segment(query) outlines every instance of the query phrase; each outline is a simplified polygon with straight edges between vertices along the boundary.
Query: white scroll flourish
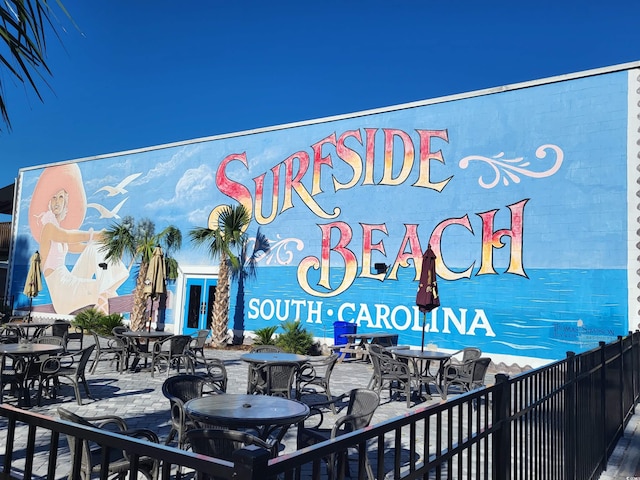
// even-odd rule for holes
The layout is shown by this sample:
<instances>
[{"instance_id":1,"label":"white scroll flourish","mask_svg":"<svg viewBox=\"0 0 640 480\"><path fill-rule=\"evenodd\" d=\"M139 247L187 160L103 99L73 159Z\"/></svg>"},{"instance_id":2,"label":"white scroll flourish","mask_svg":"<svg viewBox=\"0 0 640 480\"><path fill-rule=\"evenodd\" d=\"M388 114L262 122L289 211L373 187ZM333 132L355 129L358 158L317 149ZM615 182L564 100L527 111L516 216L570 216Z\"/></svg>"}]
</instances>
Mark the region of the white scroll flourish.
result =
<instances>
[{"instance_id":1,"label":"white scroll flourish","mask_svg":"<svg viewBox=\"0 0 640 480\"><path fill-rule=\"evenodd\" d=\"M520 175L536 178L543 178L551 176L557 172L562 164L564 156L562 149L556 145L546 144L537 148L535 154L538 159L544 159L547 155L548 150L555 152L556 158L554 165L550 169L540 172L536 172L528 169L532 164L528 161L524 160L522 156L512 159L503 159L504 151L491 158L478 155L473 155L465 157L459 161L459 168L466 169L471 161L480 161L490 165L496 177L489 183L485 182L484 177L480 176L478 180L479 185L486 189L490 189L496 186L501 178L505 186L509 186L509 179L516 184L520 182Z\"/></svg>"},{"instance_id":2,"label":"white scroll flourish","mask_svg":"<svg viewBox=\"0 0 640 480\"><path fill-rule=\"evenodd\" d=\"M269 240L270 246L270 252L259 260L264 262L268 265L274 264L275 265L287 265L291 264L294 258L294 252L291 250L294 248L298 251L302 251L304 247L304 242L300 239L292 238L280 239L278 235L276 241Z\"/></svg>"}]
</instances>

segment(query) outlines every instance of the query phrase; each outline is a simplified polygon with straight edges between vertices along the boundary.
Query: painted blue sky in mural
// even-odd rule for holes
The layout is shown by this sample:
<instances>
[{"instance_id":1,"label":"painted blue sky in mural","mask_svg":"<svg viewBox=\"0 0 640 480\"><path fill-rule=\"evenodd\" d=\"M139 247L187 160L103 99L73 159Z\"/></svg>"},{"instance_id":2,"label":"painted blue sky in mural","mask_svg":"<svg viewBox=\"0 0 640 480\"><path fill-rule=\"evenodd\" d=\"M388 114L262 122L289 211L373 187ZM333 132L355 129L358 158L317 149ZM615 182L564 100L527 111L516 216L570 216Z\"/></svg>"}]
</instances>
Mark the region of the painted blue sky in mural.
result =
<instances>
[{"instance_id":1,"label":"painted blue sky in mural","mask_svg":"<svg viewBox=\"0 0 640 480\"><path fill-rule=\"evenodd\" d=\"M368 1L364 2L257 2L190 2L188 9L174 1L134 2L126 0L64 1L79 27L79 32L60 15L62 45L52 38L48 45L53 76L43 88L44 104L24 92L21 86L2 83L13 123L13 131L0 137L3 166L0 185L11 184L20 167L36 165L370 109L536 79L638 60L640 3L632 0L582 1L578 9L571 2L543 1L523 3L504 0L481 2ZM138 181L149 181L158 172L146 172ZM180 188L189 188L191 179L184 178Z\"/></svg>"}]
</instances>

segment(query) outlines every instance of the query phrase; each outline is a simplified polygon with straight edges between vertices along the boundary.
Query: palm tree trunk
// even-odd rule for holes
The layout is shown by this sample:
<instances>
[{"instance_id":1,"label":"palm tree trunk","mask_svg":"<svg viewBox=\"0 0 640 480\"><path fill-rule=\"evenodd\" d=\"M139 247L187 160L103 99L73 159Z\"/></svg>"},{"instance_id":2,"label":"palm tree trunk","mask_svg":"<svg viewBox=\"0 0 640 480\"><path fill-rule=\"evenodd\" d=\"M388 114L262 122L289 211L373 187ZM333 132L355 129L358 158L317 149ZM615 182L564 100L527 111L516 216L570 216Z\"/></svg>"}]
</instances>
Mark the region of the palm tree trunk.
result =
<instances>
[{"instance_id":1,"label":"palm tree trunk","mask_svg":"<svg viewBox=\"0 0 640 480\"><path fill-rule=\"evenodd\" d=\"M216 288L214 304L212 310L212 323L211 327L212 333L212 343L218 347L226 345L228 337L229 297L230 293L229 285L230 281L229 274L229 269L227 261L227 255L223 252L220 256L220 262L218 278Z\"/></svg>"},{"instance_id":2,"label":"palm tree trunk","mask_svg":"<svg viewBox=\"0 0 640 480\"><path fill-rule=\"evenodd\" d=\"M146 277L149 265L150 264L142 262L140 265L139 273L137 277L136 284L133 294L133 305L131 315L131 329L135 331L144 329L147 321L147 303L148 295L144 291L144 281Z\"/></svg>"}]
</instances>

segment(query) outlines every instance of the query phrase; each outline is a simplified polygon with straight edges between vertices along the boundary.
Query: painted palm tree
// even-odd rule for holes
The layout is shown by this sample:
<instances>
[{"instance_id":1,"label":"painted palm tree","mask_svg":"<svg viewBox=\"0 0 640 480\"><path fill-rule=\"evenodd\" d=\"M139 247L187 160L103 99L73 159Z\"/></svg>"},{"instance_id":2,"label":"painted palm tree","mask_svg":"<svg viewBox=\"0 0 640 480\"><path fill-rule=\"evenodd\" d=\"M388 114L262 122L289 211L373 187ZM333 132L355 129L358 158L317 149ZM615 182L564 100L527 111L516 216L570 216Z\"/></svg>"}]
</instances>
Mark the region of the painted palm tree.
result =
<instances>
[{"instance_id":1,"label":"painted palm tree","mask_svg":"<svg viewBox=\"0 0 640 480\"><path fill-rule=\"evenodd\" d=\"M46 48L45 34L48 28L55 32L51 18L56 18L51 6L53 2L49 0L6 0L0 3L0 43L6 44L6 49L0 49L0 65L10 73L11 80L17 80L21 83L26 84L33 90L42 102L42 98L35 78L40 77L42 73L52 74L45 60L46 54ZM3 80L7 80L5 75L0 75L0 116L9 129L11 128L7 107L3 93ZM56 0L56 4L70 20L71 18L60 0Z\"/></svg>"},{"instance_id":2,"label":"painted palm tree","mask_svg":"<svg viewBox=\"0 0 640 480\"><path fill-rule=\"evenodd\" d=\"M234 345L243 343L244 322L245 312L244 307L245 281L255 279L257 275L257 264L259 259L270 252L270 243L266 236L258 229L253 243L247 238L240 248L240 261L237 268L231 268L232 279L238 282L233 328L234 330L234 336L233 341Z\"/></svg>"},{"instance_id":3,"label":"painted palm tree","mask_svg":"<svg viewBox=\"0 0 640 480\"><path fill-rule=\"evenodd\" d=\"M228 338L228 329L230 294L230 269L240 269L241 259L235 252L247 243L246 231L251 220L250 214L244 206L240 205L234 206L226 205L218 208L210 217L208 227L198 227L191 230L189 234L191 241L197 246L206 246L212 259L219 259L219 265L218 278L214 303L212 310L212 343L217 346L225 345Z\"/></svg>"},{"instance_id":4,"label":"painted palm tree","mask_svg":"<svg viewBox=\"0 0 640 480\"><path fill-rule=\"evenodd\" d=\"M169 226L156 235L155 230L155 224L148 219L141 219L137 224L132 216L125 216L121 223L114 224L105 231L102 249L106 254L107 260L114 258L125 260L129 258L129 270L135 263L139 265L135 288L133 294L134 300L131 315L131 330L140 330L144 328L147 320L147 305L150 294L144 291L144 282L155 247L159 245L163 248L167 271L167 278L172 279L177 278L178 270L178 264L172 254L181 248L182 236L180 230L173 226Z\"/></svg>"}]
</instances>

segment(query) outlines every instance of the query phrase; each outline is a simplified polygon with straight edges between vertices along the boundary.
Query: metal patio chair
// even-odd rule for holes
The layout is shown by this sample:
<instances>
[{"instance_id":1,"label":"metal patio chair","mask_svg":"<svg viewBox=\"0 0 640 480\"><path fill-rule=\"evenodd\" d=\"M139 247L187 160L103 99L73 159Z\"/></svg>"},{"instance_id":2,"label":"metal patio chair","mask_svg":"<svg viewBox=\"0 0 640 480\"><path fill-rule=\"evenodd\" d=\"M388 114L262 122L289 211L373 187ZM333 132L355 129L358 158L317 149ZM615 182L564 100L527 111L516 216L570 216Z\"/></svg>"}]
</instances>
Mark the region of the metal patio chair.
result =
<instances>
[{"instance_id":1,"label":"metal patio chair","mask_svg":"<svg viewBox=\"0 0 640 480\"><path fill-rule=\"evenodd\" d=\"M297 448L300 449L367 427L380 403L380 396L372 389L354 389L348 394L349 400L346 406L346 413L334 421L331 427L323 427L323 416L322 409L316 406L311 406L311 413L303 425L298 425L297 440ZM324 459L327 464L328 478L333 479L349 470L348 459L348 451L338 455L332 454ZM370 480L375 479L371 466L367 457L365 457L365 469ZM345 393L339 399L346 397Z\"/></svg>"},{"instance_id":2,"label":"metal patio chair","mask_svg":"<svg viewBox=\"0 0 640 480\"><path fill-rule=\"evenodd\" d=\"M127 344L123 339L112 335L108 336L98 334L94 331L90 331L94 338L95 354L90 369L90 373L94 373L99 361L108 360L112 364L116 361L117 370L121 373L127 368Z\"/></svg>"},{"instance_id":3,"label":"metal patio chair","mask_svg":"<svg viewBox=\"0 0 640 480\"><path fill-rule=\"evenodd\" d=\"M104 474L105 478L115 475L119 478L125 478L134 464L125 450L109 449L104 458L105 453L101 447L86 440L79 439L67 433L67 439L71 456L71 471L69 475L69 480L90 480L92 475ZM103 428L116 433L146 440L150 442L159 443L158 437L153 431L145 429L129 429L125 420L120 417L111 415L97 416L81 416L59 406L57 411L62 420L93 428ZM136 463L139 473L149 480L154 480L158 479L159 462L149 457L141 456ZM80 452L80 478L76 479L73 475L76 461L76 452ZM103 471L103 465L107 466L107 472ZM78 450L77 445L78 441L82 442Z\"/></svg>"},{"instance_id":4,"label":"metal patio chair","mask_svg":"<svg viewBox=\"0 0 640 480\"><path fill-rule=\"evenodd\" d=\"M193 452L229 461L232 460L233 453L237 450L249 445L254 445L270 451L272 458L278 455L278 443L272 444L249 433L226 429L193 429L186 432L186 438ZM199 470L196 475L197 480L224 480L220 477L213 476Z\"/></svg>"},{"instance_id":5,"label":"metal patio chair","mask_svg":"<svg viewBox=\"0 0 640 480\"><path fill-rule=\"evenodd\" d=\"M373 374L368 387L375 390L379 394L384 386L388 387L390 398L393 398L393 392L403 392L406 398L407 408L411 406L411 388L414 377L408 364L393 357L391 353L387 351L379 345L375 344L368 344L367 348L373 367Z\"/></svg>"},{"instance_id":6,"label":"metal patio chair","mask_svg":"<svg viewBox=\"0 0 640 480\"><path fill-rule=\"evenodd\" d=\"M209 382L203 377L198 375L186 374L181 374L167 378L162 385L162 393L170 401L171 425L171 429L165 441L167 445L171 443L176 436L177 438L177 446L181 449L185 448L186 433L189 428L195 428L195 424L189 418L184 408L184 404L191 399L203 396L205 385Z\"/></svg>"},{"instance_id":7,"label":"metal patio chair","mask_svg":"<svg viewBox=\"0 0 640 480\"><path fill-rule=\"evenodd\" d=\"M303 395L308 394L322 394L326 395L328 401L332 402L333 399L330 388L330 383L331 375L337 363L339 356L336 352L328 356L323 357L319 360L312 360L302 365L297 381L296 391L298 400L301 400ZM336 409L334 403L329 403L331 410L336 414Z\"/></svg>"},{"instance_id":8,"label":"metal patio chair","mask_svg":"<svg viewBox=\"0 0 640 480\"><path fill-rule=\"evenodd\" d=\"M153 348L151 370L151 376L154 376L155 368L159 369L162 364L166 364L166 372L168 376L172 367L175 366L179 374L181 365L184 366L187 373L195 371L189 346L194 337L187 335L173 335L173 336L157 341L153 344Z\"/></svg>"},{"instance_id":9,"label":"metal patio chair","mask_svg":"<svg viewBox=\"0 0 640 480\"><path fill-rule=\"evenodd\" d=\"M206 362L206 360L204 352L204 348L206 344L206 341L210 332L209 330L203 330L198 330L197 335L191 342L190 348L193 353L195 358L199 353L202 359L202 360Z\"/></svg>"},{"instance_id":10,"label":"metal patio chair","mask_svg":"<svg viewBox=\"0 0 640 480\"><path fill-rule=\"evenodd\" d=\"M484 386L486 373L492 359L488 357L481 357L459 365L451 365L445 368L443 376L443 389L446 393L450 387L457 387L464 392L472 390Z\"/></svg>"},{"instance_id":11,"label":"metal patio chair","mask_svg":"<svg viewBox=\"0 0 640 480\"><path fill-rule=\"evenodd\" d=\"M47 388L51 389L51 397L55 399L57 390L61 379L67 380L73 388L77 404L82 406L82 399L79 387L82 384L87 397L91 398L90 390L86 378L86 367L95 348L95 345L91 345L73 354L53 355L43 360L40 369L40 375L37 398L38 405L40 405L43 390Z\"/></svg>"}]
</instances>

